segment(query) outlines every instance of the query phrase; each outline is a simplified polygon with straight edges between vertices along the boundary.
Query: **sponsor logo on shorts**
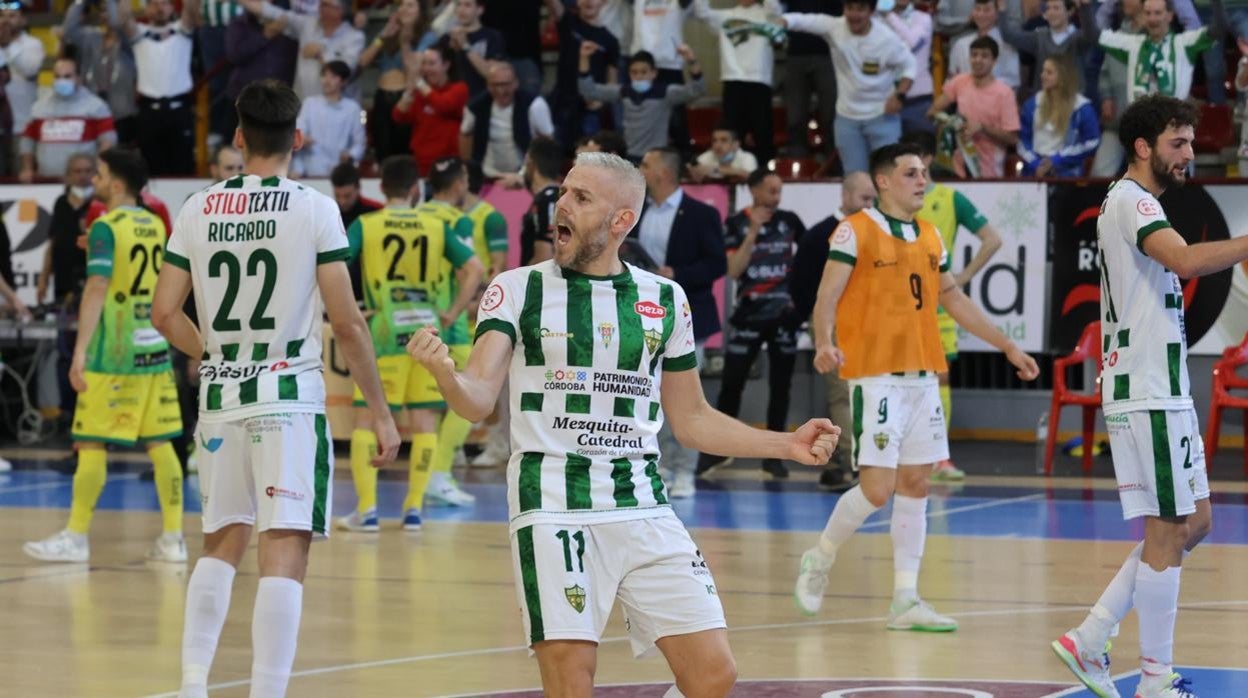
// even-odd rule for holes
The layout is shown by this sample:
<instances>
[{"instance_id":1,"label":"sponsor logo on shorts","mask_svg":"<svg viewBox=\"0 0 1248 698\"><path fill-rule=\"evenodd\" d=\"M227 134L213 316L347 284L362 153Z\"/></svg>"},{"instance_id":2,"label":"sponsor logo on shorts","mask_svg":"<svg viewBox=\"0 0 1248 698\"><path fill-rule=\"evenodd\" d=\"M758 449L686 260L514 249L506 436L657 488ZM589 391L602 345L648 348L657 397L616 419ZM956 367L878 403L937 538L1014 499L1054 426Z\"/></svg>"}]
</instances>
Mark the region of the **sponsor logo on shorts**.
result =
<instances>
[{"instance_id":1,"label":"sponsor logo on shorts","mask_svg":"<svg viewBox=\"0 0 1248 698\"><path fill-rule=\"evenodd\" d=\"M565 597L570 605L578 614L584 611L586 599L586 593L584 589L578 585L565 588Z\"/></svg>"},{"instance_id":2,"label":"sponsor logo on shorts","mask_svg":"<svg viewBox=\"0 0 1248 698\"><path fill-rule=\"evenodd\" d=\"M302 501L306 498L304 494L283 488L272 486L267 486L264 493L270 498L284 498L296 501Z\"/></svg>"},{"instance_id":3,"label":"sponsor logo on shorts","mask_svg":"<svg viewBox=\"0 0 1248 698\"><path fill-rule=\"evenodd\" d=\"M879 450L883 450L888 446L890 438L888 434L882 432L878 432L873 435L873 441L878 451Z\"/></svg>"},{"instance_id":4,"label":"sponsor logo on shorts","mask_svg":"<svg viewBox=\"0 0 1248 698\"><path fill-rule=\"evenodd\" d=\"M1118 485L1118 492L1137 491L1147 491L1147 488L1143 485L1139 483L1129 483L1125 484Z\"/></svg>"},{"instance_id":5,"label":"sponsor logo on shorts","mask_svg":"<svg viewBox=\"0 0 1248 698\"><path fill-rule=\"evenodd\" d=\"M666 309L662 306L651 301L640 301L634 304L634 309L637 314L648 318L657 319L661 319L665 317L667 313Z\"/></svg>"},{"instance_id":6,"label":"sponsor logo on shorts","mask_svg":"<svg viewBox=\"0 0 1248 698\"><path fill-rule=\"evenodd\" d=\"M717 590L714 584L706 584L705 587L708 595L717 596Z\"/></svg>"},{"instance_id":7,"label":"sponsor logo on shorts","mask_svg":"<svg viewBox=\"0 0 1248 698\"><path fill-rule=\"evenodd\" d=\"M201 433L198 440L201 447L211 453L215 452L220 448L223 443L223 438L215 437L206 440Z\"/></svg>"}]
</instances>

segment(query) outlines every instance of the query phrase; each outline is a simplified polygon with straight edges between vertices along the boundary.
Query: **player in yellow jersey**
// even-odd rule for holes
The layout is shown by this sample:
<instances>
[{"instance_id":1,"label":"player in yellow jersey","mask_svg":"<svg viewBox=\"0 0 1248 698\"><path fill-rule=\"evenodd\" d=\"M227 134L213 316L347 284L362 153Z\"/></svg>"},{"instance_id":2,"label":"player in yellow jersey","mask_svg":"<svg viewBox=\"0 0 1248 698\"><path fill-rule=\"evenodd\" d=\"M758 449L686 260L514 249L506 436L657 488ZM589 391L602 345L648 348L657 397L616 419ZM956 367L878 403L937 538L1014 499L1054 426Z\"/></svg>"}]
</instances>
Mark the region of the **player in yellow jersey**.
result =
<instances>
[{"instance_id":1,"label":"player in yellow jersey","mask_svg":"<svg viewBox=\"0 0 1248 698\"><path fill-rule=\"evenodd\" d=\"M837 367L850 386L855 465L860 471L860 483L840 497L816 546L804 552L794 598L800 610L810 615L818 612L838 550L871 514L892 500L891 534L894 548L894 595L886 627L898 630L953 631L957 621L939 614L917 594L917 581L926 538L928 481L933 463L948 457L947 437L935 375L946 369L937 320L936 303L943 304L962 327L1005 353L1023 380L1033 380L1039 372L1035 361L999 331L960 289L949 269L949 257L933 224L914 217L923 206L927 171L917 147L899 142L872 152L870 172L879 194L877 205L848 216L833 232L813 316L816 370L824 374Z\"/></svg>"},{"instance_id":2,"label":"player in yellow jersey","mask_svg":"<svg viewBox=\"0 0 1248 698\"><path fill-rule=\"evenodd\" d=\"M87 279L79 309L78 330L69 376L78 397L72 431L78 462L73 484L73 497L67 529L41 541L26 543L23 549L30 556L44 561L85 562L89 556L87 534L95 507L106 481L106 444L144 444L154 465L154 476L163 518L163 531L147 556L157 561L186 562L187 554L182 532L183 498L182 466L169 440L182 435L181 414L166 340L151 326L151 301L167 237L162 219L138 206L138 195L147 182L147 167L137 153L114 148L101 154L93 183L97 197L105 203L109 211L92 225L87 239Z\"/></svg>"},{"instance_id":3,"label":"player in yellow jersey","mask_svg":"<svg viewBox=\"0 0 1248 698\"><path fill-rule=\"evenodd\" d=\"M980 239L980 248L962 270L953 275L957 284L962 289L982 269L1001 247L1003 241L986 218L967 197L945 185L930 180L924 198L924 205L916 217L934 224L948 251L953 254L955 240L960 229L968 230ZM958 325L942 305L937 310L941 341L947 362L951 363L958 357ZM920 149L925 167L930 167L934 156L934 137L929 133L907 134L905 141L915 144ZM963 480L966 474L954 465L951 459L945 458L933 468L932 479L938 481ZM946 424L951 425L951 393L948 370L938 375L941 402Z\"/></svg>"},{"instance_id":4,"label":"player in yellow jersey","mask_svg":"<svg viewBox=\"0 0 1248 698\"><path fill-rule=\"evenodd\" d=\"M359 217L346 233L353 255L360 257L363 290L381 378L388 404L394 412L407 412L406 429L411 435L410 482L403 523L405 530L420 530L420 509L437 445L437 411L446 407L431 376L405 354L405 344L419 328L436 324L445 334L472 300L484 270L473 254L469 229L456 230L412 205L419 183L417 165L409 155L389 157L382 165L382 190L388 201L385 208ZM357 412L350 453L352 472L358 500L356 510L336 522L339 529L372 533L379 530L376 502L377 473L370 462L376 450L376 439L357 387ZM465 187L462 166L457 161L439 161L430 176L435 196L461 196ZM451 292L455 275L461 276L457 291Z\"/></svg>"}]
</instances>

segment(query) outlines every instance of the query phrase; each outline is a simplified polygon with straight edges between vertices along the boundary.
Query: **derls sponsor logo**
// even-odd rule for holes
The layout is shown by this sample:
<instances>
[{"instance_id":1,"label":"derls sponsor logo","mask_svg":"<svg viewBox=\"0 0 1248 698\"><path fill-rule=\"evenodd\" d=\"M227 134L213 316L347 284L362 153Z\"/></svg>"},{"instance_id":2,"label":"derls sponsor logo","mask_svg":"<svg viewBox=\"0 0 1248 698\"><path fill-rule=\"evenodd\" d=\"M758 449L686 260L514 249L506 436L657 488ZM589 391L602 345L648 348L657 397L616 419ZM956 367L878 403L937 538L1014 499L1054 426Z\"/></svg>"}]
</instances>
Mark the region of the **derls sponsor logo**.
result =
<instances>
[{"instance_id":1,"label":"derls sponsor logo","mask_svg":"<svg viewBox=\"0 0 1248 698\"><path fill-rule=\"evenodd\" d=\"M289 363L283 360L267 366L260 364L241 366L231 365L201 364L200 369L201 379L210 381L219 380L229 380L233 379L242 380L250 379L266 372L277 372L289 368Z\"/></svg>"},{"instance_id":2,"label":"derls sponsor logo","mask_svg":"<svg viewBox=\"0 0 1248 698\"><path fill-rule=\"evenodd\" d=\"M634 309L637 314L648 318L657 319L661 319L665 317L667 313L665 308L651 301L641 301L634 304Z\"/></svg>"},{"instance_id":3,"label":"derls sponsor logo","mask_svg":"<svg viewBox=\"0 0 1248 698\"><path fill-rule=\"evenodd\" d=\"M627 423L614 420L587 420L564 417L553 417L552 428L565 431L579 431L576 441L579 446L595 446L619 449L642 449L642 440L640 436L632 438L632 426Z\"/></svg>"},{"instance_id":4,"label":"derls sponsor logo","mask_svg":"<svg viewBox=\"0 0 1248 698\"><path fill-rule=\"evenodd\" d=\"M296 501L302 501L306 498L304 494L283 488L274 486L267 486L264 493L270 498L284 498Z\"/></svg>"}]
</instances>

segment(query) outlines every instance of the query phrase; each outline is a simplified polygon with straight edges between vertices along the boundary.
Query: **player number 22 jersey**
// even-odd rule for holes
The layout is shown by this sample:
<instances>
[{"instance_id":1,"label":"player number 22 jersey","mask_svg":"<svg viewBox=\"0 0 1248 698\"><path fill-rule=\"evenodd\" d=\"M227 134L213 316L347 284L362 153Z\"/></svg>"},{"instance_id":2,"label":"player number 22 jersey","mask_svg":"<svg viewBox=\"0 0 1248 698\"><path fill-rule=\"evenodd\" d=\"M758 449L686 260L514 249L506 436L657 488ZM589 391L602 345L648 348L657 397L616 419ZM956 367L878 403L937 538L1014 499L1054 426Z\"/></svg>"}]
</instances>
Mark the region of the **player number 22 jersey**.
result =
<instances>
[{"instance_id":1,"label":"player number 22 jersey","mask_svg":"<svg viewBox=\"0 0 1248 698\"><path fill-rule=\"evenodd\" d=\"M562 270L551 260L501 273L483 294L478 315L477 337L494 330L509 335L514 344L510 367L511 433L515 448L507 472L511 529L539 523L596 523L669 515L670 508L659 471L660 386L664 372L696 369L695 346L690 309L682 288L673 282L628 265L617 277L592 277Z\"/></svg>"}]
</instances>

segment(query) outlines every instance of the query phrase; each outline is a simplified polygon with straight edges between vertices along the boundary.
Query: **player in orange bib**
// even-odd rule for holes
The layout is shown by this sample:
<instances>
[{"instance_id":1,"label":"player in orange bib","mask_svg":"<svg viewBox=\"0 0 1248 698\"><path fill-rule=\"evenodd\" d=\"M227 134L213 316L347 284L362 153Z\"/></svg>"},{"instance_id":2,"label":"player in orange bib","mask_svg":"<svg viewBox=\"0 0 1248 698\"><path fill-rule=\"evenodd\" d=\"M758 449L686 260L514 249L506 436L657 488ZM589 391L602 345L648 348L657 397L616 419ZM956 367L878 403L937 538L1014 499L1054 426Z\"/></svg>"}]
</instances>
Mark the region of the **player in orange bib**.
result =
<instances>
[{"instance_id":1,"label":"player in orange bib","mask_svg":"<svg viewBox=\"0 0 1248 698\"><path fill-rule=\"evenodd\" d=\"M847 217L833 232L813 316L817 371L824 374L837 367L850 386L855 465L860 469L860 483L840 497L817 545L804 553L794 596L800 610L810 615L818 611L838 549L860 526L866 518L893 499L891 534L894 546L895 589L887 626L895 630L956 631L957 621L938 613L917 594L917 579L925 543L928 482L933 463L948 457L947 431L936 376L947 368L935 309L940 305L966 330L1004 352L1023 380L1032 380L1039 374L1035 361L998 330L958 287L949 269L949 258L937 228L914 217L923 206L927 175L917 146L896 143L871 153L870 174L879 193L878 204ZM834 328L840 347L833 344Z\"/></svg>"}]
</instances>

